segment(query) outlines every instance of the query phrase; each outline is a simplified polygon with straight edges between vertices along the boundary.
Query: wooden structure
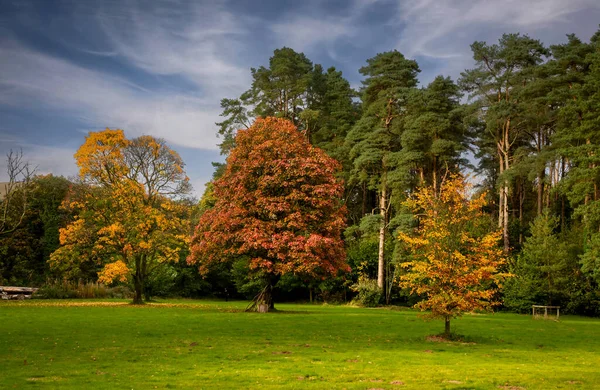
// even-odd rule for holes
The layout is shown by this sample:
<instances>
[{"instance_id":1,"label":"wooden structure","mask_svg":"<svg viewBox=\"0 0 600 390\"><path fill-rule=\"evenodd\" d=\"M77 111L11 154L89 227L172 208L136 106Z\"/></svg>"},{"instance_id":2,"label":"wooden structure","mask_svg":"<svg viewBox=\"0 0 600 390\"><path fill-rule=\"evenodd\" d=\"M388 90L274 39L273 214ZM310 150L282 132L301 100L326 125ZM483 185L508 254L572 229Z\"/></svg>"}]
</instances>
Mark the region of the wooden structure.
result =
<instances>
[{"instance_id":1,"label":"wooden structure","mask_svg":"<svg viewBox=\"0 0 600 390\"><path fill-rule=\"evenodd\" d=\"M4 300L10 300L14 299L18 300L22 300L31 298L32 294L36 292L39 288L22 287L0 286L0 297Z\"/></svg>"},{"instance_id":2,"label":"wooden structure","mask_svg":"<svg viewBox=\"0 0 600 390\"><path fill-rule=\"evenodd\" d=\"M538 318L543 317L544 319L548 319L550 314L550 318L554 317L553 311L555 311L555 314L556 320L559 320L560 314L560 306L554 306L536 305L532 305L532 314L534 318Z\"/></svg>"}]
</instances>

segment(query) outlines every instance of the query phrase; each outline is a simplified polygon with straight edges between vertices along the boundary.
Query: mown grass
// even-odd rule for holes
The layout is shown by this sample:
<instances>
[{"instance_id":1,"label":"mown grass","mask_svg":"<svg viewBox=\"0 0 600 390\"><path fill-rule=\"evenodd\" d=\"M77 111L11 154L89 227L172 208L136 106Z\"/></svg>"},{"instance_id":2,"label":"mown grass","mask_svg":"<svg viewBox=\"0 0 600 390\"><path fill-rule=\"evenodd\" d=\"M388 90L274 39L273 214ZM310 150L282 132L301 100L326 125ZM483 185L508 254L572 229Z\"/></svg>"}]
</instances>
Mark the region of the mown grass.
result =
<instances>
[{"instance_id":1,"label":"mown grass","mask_svg":"<svg viewBox=\"0 0 600 390\"><path fill-rule=\"evenodd\" d=\"M592 388L600 386L600 320L579 317L563 317L560 322L534 320L527 316L509 314L469 315L453 322L453 330L465 336L465 342L438 342L426 338L443 330L443 322L423 322L412 310L362 309L344 306L328 306L279 304L280 312L267 314L243 313L246 302L170 301L136 307L122 301L37 301L0 303L0 388L121 388L126 389L167 388L272 389L276 388L349 389L425 389L429 388L464 389L507 389Z\"/></svg>"}]
</instances>

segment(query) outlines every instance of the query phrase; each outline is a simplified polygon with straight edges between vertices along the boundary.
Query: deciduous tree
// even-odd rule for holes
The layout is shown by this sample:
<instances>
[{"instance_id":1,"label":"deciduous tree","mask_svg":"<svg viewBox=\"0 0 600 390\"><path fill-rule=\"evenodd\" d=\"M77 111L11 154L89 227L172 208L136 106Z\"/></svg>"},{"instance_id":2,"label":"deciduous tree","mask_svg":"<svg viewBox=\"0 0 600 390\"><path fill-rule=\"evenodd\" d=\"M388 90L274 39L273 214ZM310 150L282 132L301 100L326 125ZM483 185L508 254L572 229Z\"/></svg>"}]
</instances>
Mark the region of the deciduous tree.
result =
<instances>
[{"instance_id":1,"label":"deciduous tree","mask_svg":"<svg viewBox=\"0 0 600 390\"><path fill-rule=\"evenodd\" d=\"M122 130L107 130L99 132L91 132L75 155L80 171L80 178L86 185L83 190L65 202L65 207L72 209L76 214L75 220L60 232L61 247L50 256L53 267L71 269L88 260L95 261L103 267L98 280L106 283L132 281L135 289L134 303L142 303L145 283L148 277L164 263L178 261L182 249L186 246L188 229L185 204L176 201L177 197L184 195L189 191L188 179L185 174L183 161L178 154L167 146L164 140L143 136L130 140L126 139Z\"/></svg>"},{"instance_id":2,"label":"deciduous tree","mask_svg":"<svg viewBox=\"0 0 600 390\"><path fill-rule=\"evenodd\" d=\"M489 310L499 303L497 299L498 287L506 275L500 271L505 261L502 250L499 246L500 232L487 233L486 219L482 217L482 207L486 204L485 193L473 199L469 199L469 187L461 176L453 175L441 182L438 196L432 187L422 187L406 203L418 217L419 223L414 235L400 233L399 238L410 252L410 258L400 265L408 271L401 277L401 286L410 289L412 293L420 295L425 298L415 305L418 309L431 311L426 316L432 318L443 318L445 322L445 335L450 335L450 320L467 312L479 310Z\"/></svg>"},{"instance_id":3,"label":"deciduous tree","mask_svg":"<svg viewBox=\"0 0 600 390\"><path fill-rule=\"evenodd\" d=\"M208 272L210 268L221 263L231 264L235 259L246 258L253 277L261 279L265 288L256 303L268 306L272 304L271 287L277 277L289 273L314 277L334 274L347 268L341 234L345 225L344 220L345 208L342 203L343 184L334 176L340 165L319 149L312 146L289 120L270 117L258 120L248 129L239 131L235 140L235 146L228 157L225 173L213 183L215 204L201 216L192 241L191 254L187 261L199 265L202 273Z\"/></svg>"}]
</instances>

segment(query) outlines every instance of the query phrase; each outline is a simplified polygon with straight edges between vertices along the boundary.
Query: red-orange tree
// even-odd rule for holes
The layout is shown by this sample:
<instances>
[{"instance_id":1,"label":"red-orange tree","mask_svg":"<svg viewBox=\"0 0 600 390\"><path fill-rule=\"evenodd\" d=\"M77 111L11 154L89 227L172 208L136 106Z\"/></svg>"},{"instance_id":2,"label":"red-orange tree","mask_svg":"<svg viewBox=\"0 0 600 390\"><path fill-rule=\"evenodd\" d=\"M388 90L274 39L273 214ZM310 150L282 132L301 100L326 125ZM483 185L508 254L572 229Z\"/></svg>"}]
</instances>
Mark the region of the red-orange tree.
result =
<instances>
[{"instance_id":1,"label":"red-orange tree","mask_svg":"<svg viewBox=\"0 0 600 390\"><path fill-rule=\"evenodd\" d=\"M188 262L199 264L201 273L206 273L212 265L244 256L249 259L249 268L255 277L264 278L265 288L255 301L262 307L272 307L271 287L276 277L288 273L314 277L334 274L347 267L341 233L344 227L345 208L342 203L343 183L334 176L340 165L321 150L310 145L305 136L288 120L269 117L264 119L258 119L250 129L238 131L235 141L236 146L227 159L227 167L223 176L214 182L215 206L203 214L196 229Z\"/></svg>"},{"instance_id":2,"label":"red-orange tree","mask_svg":"<svg viewBox=\"0 0 600 390\"><path fill-rule=\"evenodd\" d=\"M401 278L400 285L426 298L415 305L418 309L431 311L425 317L445 319L445 334L450 335L450 320L459 316L464 312L487 310L500 303L495 299L501 282L507 274L500 272L500 268L505 262L502 249L499 247L500 231L490 233L481 209L486 204L485 193L472 199L469 196L469 187L461 176L453 176L443 182L438 194L430 187L422 188L407 201L406 205L418 216L419 224L414 235L400 233L399 238L410 253L409 260L400 265L408 271Z\"/></svg>"}]
</instances>

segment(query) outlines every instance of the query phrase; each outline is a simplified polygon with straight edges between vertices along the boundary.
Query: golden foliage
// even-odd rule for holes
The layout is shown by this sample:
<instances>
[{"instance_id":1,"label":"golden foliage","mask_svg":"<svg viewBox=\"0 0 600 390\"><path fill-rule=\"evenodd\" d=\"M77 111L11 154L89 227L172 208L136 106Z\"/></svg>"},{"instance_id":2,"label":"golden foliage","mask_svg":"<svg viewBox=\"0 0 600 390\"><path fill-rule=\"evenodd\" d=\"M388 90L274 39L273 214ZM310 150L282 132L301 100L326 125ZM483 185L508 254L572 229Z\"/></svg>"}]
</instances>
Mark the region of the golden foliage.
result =
<instances>
[{"instance_id":1,"label":"golden foliage","mask_svg":"<svg viewBox=\"0 0 600 390\"><path fill-rule=\"evenodd\" d=\"M54 267L77 268L82 262L92 261L105 267L99 274L100 280L107 283L114 281L126 281L128 277L134 275L142 281L156 264L178 261L182 249L187 247L188 240L186 234L189 229L186 216L189 211L187 206L170 198L185 191L188 179L183 171L183 163L177 154L165 145L163 141L146 135L130 141L126 139L122 130L107 130L100 132L91 132L75 155L80 171L80 176L86 185L80 186L77 192L68 197L63 206L76 212L76 219L66 227L60 230L61 247L51 255L51 263Z\"/></svg>"},{"instance_id":2,"label":"golden foliage","mask_svg":"<svg viewBox=\"0 0 600 390\"><path fill-rule=\"evenodd\" d=\"M437 195L432 188L422 188L405 203L419 218L419 226L412 234L400 233L399 238L409 255L407 260L400 265L407 271L400 279L400 286L410 289L412 293L421 295L426 297L415 306L422 310L430 310L430 317L452 318L471 311L488 310L499 304L497 294L503 279L509 275L500 271L506 261L502 249L498 246L501 235L500 231L489 232L481 208L486 205L485 193L470 199L469 194L470 187L461 176L455 175L444 182Z\"/></svg>"}]
</instances>

